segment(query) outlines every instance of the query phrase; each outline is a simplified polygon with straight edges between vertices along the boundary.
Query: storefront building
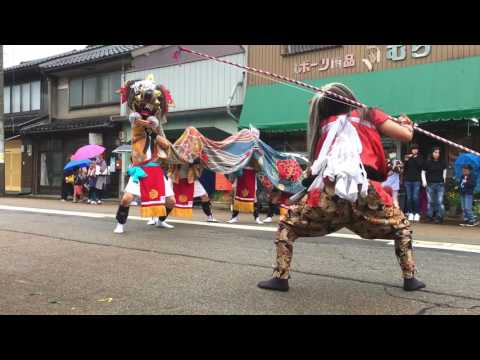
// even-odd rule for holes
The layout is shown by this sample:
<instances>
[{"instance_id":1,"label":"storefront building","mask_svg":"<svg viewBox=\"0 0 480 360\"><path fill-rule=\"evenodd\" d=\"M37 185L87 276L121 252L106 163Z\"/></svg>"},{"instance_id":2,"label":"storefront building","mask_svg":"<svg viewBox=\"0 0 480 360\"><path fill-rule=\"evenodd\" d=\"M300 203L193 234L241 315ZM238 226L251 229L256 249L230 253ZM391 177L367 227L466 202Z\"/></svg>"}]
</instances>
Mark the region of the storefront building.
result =
<instances>
[{"instance_id":1,"label":"storefront building","mask_svg":"<svg viewBox=\"0 0 480 360\"><path fill-rule=\"evenodd\" d=\"M8 194L27 194L32 192L34 180L33 173L33 161L32 142L29 137L22 137L20 133L23 127L36 124L48 118L48 81L46 76L40 71L39 64L73 53L69 52L65 54L24 62L4 70L4 115L5 121L4 125L5 131L5 189Z\"/></svg>"},{"instance_id":2,"label":"storefront building","mask_svg":"<svg viewBox=\"0 0 480 360\"><path fill-rule=\"evenodd\" d=\"M105 159L110 167L110 175L107 181L106 197L118 197L118 175L111 152L120 143L119 134L122 127L111 118L120 115L120 100L117 91L121 85L121 74L129 66L131 59L130 55L131 51L142 46L136 45L96 45L74 54L42 63L39 67L48 79L48 116L40 122L23 127L20 131L22 138L29 138L32 144L32 166L33 176L32 193L37 194L60 194L61 185L63 180L63 167L69 160L71 155L80 147L87 144L97 144L106 147Z\"/></svg>"},{"instance_id":3,"label":"storefront building","mask_svg":"<svg viewBox=\"0 0 480 360\"><path fill-rule=\"evenodd\" d=\"M480 45L253 45L248 47L248 65L287 76L319 87L330 82L343 82L352 89L360 101L369 106L377 107L394 116L405 113L420 126L452 141L480 150L480 128L477 123L480 116ZM260 129L263 138L278 150L306 152L306 132L309 104L312 92L295 86L282 84L248 73L247 89L239 127L248 127L250 123ZM414 139L420 146L421 152L426 156L434 146L440 145L446 161L451 165L459 151L416 132ZM406 145L401 146L385 139L385 148L396 148L403 153L408 149Z\"/></svg>"}]
</instances>

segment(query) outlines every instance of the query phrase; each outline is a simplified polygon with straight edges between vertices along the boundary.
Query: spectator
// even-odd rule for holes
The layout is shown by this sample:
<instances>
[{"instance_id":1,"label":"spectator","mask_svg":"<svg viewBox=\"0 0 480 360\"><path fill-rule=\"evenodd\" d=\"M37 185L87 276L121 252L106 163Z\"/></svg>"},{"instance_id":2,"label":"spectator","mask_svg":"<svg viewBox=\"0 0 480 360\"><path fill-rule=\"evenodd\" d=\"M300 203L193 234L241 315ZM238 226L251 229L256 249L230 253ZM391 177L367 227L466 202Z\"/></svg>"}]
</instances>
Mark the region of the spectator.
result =
<instances>
[{"instance_id":1,"label":"spectator","mask_svg":"<svg viewBox=\"0 0 480 360\"><path fill-rule=\"evenodd\" d=\"M473 212L473 195L474 189L476 185L476 180L471 174L472 169L470 165L465 165L462 170L463 170L463 175L460 184L461 205L462 207L464 218L465 223L459 224L462 226L467 226L471 227L475 226L479 224Z\"/></svg>"},{"instance_id":2,"label":"spectator","mask_svg":"<svg viewBox=\"0 0 480 360\"><path fill-rule=\"evenodd\" d=\"M85 185L85 184L87 180L87 170L86 168L82 168L77 171L77 172L74 183L74 191L73 202L77 202L83 200L85 192L86 192Z\"/></svg>"},{"instance_id":3,"label":"spectator","mask_svg":"<svg viewBox=\"0 0 480 360\"><path fill-rule=\"evenodd\" d=\"M396 159L396 152L391 152L388 156L387 166L389 170L387 180L381 184L385 188L391 188L393 201L395 206L399 208L398 195L400 187L400 175L403 171L403 163L399 160Z\"/></svg>"},{"instance_id":4,"label":"spectator","mask_svg":"<svg viewBox=\"0 0 480 360\"><path fill-rule=\"evenodd\" d=\"M406 192L406 211L408 214L408 221L420 221L419 199L419 195L421 183L421 173L423 164L423 160L419 152L419 148L417 144L412 144L410 153L405 156L404 175L404 181Z\"/></svg>"},{"instance_id":5,"label":"spectator","mask_svg":"<svg viewBox=\"0 0 480 360\"><path fill-rule=\"evenodd\" d=\"M437 223L442 223L445 211L444 204L444 199L446 176L447 169L445 164L440 159L440 147L434 147L430 159L425 161L422 172L421 171L422 184L427 190L427 199L428 203L427 208L427 217L429 222L434 221Z\"/></svg>"},{"instance_id":6,"label":"spectator","mask_svg":"<svg viewBox=\"0 0 480 360\"><path fill-rule=\"evenodd\" d=\"M96 180L95 189L97 201L96 200L97 205L102 203L103 192L105 188L107 180L108 170L107 164L103 157L103 153L97 157L96 162Z\"/></svg>"},{"instance_id":7,"label":"spectator","mask_svg":"<svg viewBox=\"0 0 480 360\"><path fill-rule=\"evenodd\" d=\"M68 170L63 172L63 179L61 189L61 201L65 202L66 201L68 200L68 196L71 195L73 196L74 170ZM69 161L73 160L72 159L73 154L69 156Z\"/></svg>"},{"instance_id":8,"label":"spectator","mask_svg":"<svg viewBox=\"0 0 480 360\"><path fill-rule=\"evenodd\" d=\"M89 190L88 203L91 204L97 204L97 200L96 181L96 164L93 160L88 170L87 177L87 181Z\"/></svg>"}]
</instances>

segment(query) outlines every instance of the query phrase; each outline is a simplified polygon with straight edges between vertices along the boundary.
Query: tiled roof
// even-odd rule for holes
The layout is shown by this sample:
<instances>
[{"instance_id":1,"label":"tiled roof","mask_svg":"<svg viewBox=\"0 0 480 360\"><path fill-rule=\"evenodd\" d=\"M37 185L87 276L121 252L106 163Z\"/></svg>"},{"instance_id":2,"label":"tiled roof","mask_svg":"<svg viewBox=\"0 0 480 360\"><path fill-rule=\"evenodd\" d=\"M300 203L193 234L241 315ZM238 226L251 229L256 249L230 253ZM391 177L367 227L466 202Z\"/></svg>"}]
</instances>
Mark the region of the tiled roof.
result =
<instances>
[{"instance_id":1,"label":"tiled roof","mask_svg":"<svg viewBox=\"0 0 480 360\"><path fill-rule=\"evenodd\" d=\"M103 59L124 55L134 50L143 46L144 45L100 45L88 49L79 53L64 57L59 58L54 60L42 63L39 67L46 70L50 70L70 66L78 65L86 63L93 62Z\"/></svg>"},{"instance_id":2,"label":"tiled roof","mask_svg":"<svg viewBox=\"0 0 480 360\"><path fill-rule=\"evenodd\" d=\"M67 52L47 57L28 61L23 62L19 64L5 69L5 72L20 70L24 70L46 62L50 61L71 55L83 53L83 52L92 50L92 48L86 48L84 49L74 50ZM97 45L96 48L98 47L102 47L102 45Z\"/></svg>"},{"instance_id":3,"label":"tiled roof","mask_svg":"<svg viewBox=\"0 0 480 360\"><path fill-rule=\"evenodd\" d=\"M20 129L21 134L46 133L55 132L59 132L75 130L80 130L98 128L112 128L116 126L116 124L110 121L110 116L101 116L97 117L91 118L67 119L52 119L52 123L42 123L31 126L24 127L21 131Z\"/></svg>"}]
</instances>

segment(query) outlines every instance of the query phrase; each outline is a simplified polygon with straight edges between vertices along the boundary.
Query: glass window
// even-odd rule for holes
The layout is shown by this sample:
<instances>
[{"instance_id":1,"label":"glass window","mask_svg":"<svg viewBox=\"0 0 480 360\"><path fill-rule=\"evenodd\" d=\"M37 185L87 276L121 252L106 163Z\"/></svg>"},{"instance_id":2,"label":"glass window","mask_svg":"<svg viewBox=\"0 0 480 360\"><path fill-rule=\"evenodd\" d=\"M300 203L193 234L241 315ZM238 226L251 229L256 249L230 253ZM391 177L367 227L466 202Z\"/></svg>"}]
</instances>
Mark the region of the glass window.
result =
<instances>
[{"instance_id":1,"label":"glass window","mask_svg":"<svg viewBox=\"0 0 480 360\"><path fill-rule=\"evenodd\" d=\"M121 72L116 72L114 73L109 73L81 79L71 80L70 83L70 106L80 106L111 103L118 102L121 97L116 92L121 86Z\"/></svg>"},{"instance_id":2,"label":"glass window","mask_svg":"<svg viewBox=\"0 0 480 360\"><path fill-rule=\"evenodd\" d=\"M107 74L100 77L98 82L99 86L99 102L102 103L106 103L111 102L110 85L110 80L111 76Z\"/></svg>"},{"instance_id":3,"label":"glass window","mask_svg":"<svg viewBox=\"0 0 480 360\"><path fill-rule=\"evenodd\" d=\"M12 98L12 112L20 112L21 108L20 109L21 99L21 86L19 85L15 85L14 87L13 85Z\"/></svg>"},{"instance_id":4,"label":"glass window","mask_svg":"<svg viewBox=\"0 0 480 360\"><path fill-rule=\"evenodd\" d=\"M83 80L83 105L89 105L96 104L97 102L97 78L87 78Z\"/></svg>"},{"instance_id":5,"label":"glass window","mask_svg":"<svg viewBox=\"0 0 480 360\"><path fill-rule=\"evenodd\" d=\"M120 89L121 85L121 75L120 71L115 73L111 74L111 85L110 92L111 96L110 100L113 102L119 102L120 100L120 96L116 91Z\"/></svg>"},{"instance_id":6,"label":"glass window","mask_svg":"<svg viewBox=\"0 0 480 360\"><path fill-rule=\"evenodd\" d=\"M76 79L70 81L69 92L70 102L70 106L81 106L82 104L82 79Z\"/></svg>"},{"instance_id":7,"label":"glass window","mask_svg":"<svg viewBox=\"0 0 480 360\"><path fill-rule=\"evenodd\" d=\"M10 113L11 109L10 103L11 99L10 94L10 87L5 87L4 90L4 113Z\"/></svg>"},{"instance_id":8,"label":"glass window","mask_svg":"<svg viewBox=\"0 0 480 360\"><path fill-rule=\"evenodd\" d=\"M40 186L49 186L48 170L47 165L47 153L43 151L40 155Z\"/></svg>"},{"instance_id":9,"label":"glass window","mask_svg":"<svg viewBox=\"0 0 480 360\"><path fill-rule=\"evenodd\" d=\"M40 81L36 81L31 83L31 110L40 110L41 104L41 96Z\"/></svg>"},{"instance_id":10,"label":"glass window","mask_svg":"<svg viewBox=\"0 0 480 360\"><path fill-rule=\"evenodd\" d=\"M21 99L22 97L21 106L22 112L26 112L30 111L30 83L26 83L21 85L21 90L22 94Z\"/></svg>"}]
</instances>

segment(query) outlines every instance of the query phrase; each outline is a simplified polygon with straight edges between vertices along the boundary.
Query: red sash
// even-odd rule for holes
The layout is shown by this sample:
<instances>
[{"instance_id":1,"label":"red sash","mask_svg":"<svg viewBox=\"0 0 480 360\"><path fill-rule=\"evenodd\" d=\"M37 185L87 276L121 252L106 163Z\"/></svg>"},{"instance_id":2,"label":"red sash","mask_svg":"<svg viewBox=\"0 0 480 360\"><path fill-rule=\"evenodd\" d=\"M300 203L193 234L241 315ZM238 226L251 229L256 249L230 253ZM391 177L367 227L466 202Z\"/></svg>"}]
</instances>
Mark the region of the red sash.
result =
<instances>
[{"instance_id":1,"label":"red sash","mask_svg":"<svg viewBox=\"0 0 480 360\"><path fill-rule=\"evenodd\" d=\"M172 215L175 216L187 218L192 218L193 208L194 182L188 184L188 179L184 178L179 180L178 184L176 183L173 184L173 189L175 194L176 204L172 212Z\"/></svg>"},{"instance_id":2,"label":"red sash","mask_svg":"<svg viewBox=\"0 0 480 360\"><path fill-rule=\"evenodd\" d=\"M141 201L141 217L157 217L166 216L165 201L165 179L161 167L155 167L145 167L141 168L147 173L147 177L140 179Z\"/></svg>"},{"instance_id":3,"label":"red sash","mask_svg":"<svg viewBox=\"0 0 480 360\"><path fill-rule=\"evenodd\" d=\"M238 177L237 180L236 192L235 195L233 208L237 211L247 213L254 213L254 205L256 197L256 174L254 170L244 168L242 176Z\"/></svg>"}]
</instances>

